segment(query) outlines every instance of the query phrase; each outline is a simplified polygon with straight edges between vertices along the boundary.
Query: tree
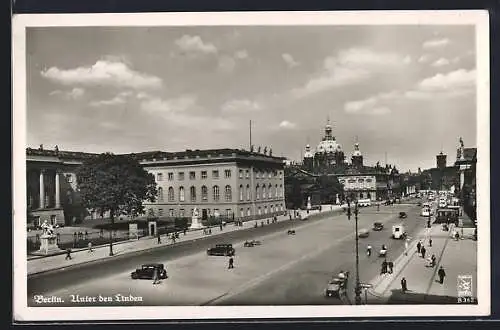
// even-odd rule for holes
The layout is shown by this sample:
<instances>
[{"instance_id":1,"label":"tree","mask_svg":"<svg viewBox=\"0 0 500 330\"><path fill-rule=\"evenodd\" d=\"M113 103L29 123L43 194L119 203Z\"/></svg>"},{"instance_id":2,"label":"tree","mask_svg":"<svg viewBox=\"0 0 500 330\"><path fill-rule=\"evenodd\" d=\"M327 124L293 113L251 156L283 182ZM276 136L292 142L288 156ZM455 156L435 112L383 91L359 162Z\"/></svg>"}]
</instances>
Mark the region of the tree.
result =
<instances>
[{"instance_id":1,"label":"tree","mask_svg":"<svg viewBox=\"0 0 500 330\"><path fill-rule=\"evenodd\" d=\"M144 170L136 160L126 155L116 155L109 153L104 153L86 161L77 171L77 179L80 195L84 206L89 209L94 210L101 214L108 212L111 221L110 240L110 255L113 255L113 242L112 231L115 217L122 215L128 215L135 216L145 213L143 201L155 202L157 193L155 180L153 175Z\"/></svg>"}]
</instances>

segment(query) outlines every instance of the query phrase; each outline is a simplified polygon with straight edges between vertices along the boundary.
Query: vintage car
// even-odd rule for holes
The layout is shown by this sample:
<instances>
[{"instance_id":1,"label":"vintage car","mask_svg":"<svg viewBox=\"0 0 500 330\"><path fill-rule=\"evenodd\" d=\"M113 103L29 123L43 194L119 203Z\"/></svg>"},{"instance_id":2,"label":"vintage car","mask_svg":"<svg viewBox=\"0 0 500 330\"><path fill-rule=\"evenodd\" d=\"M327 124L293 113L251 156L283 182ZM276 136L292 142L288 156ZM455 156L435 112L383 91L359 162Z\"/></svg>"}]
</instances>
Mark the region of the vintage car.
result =
<instances>
[{"instance_id":1,"label":"vintage car","mask_svg":"<svg viewBox=\"0 0 500 330\"><path fill-rule=\"evenodd\" d=\"M256 246L261 245L261 241L253 240L251 241L245 241L244 246L245 247L252 247Z\"/></svg>"},{"instance_id":2,"label":"vintage car","mask_svg":"<svg viewBox=\"0 0 500 330\"><path fill-rule=\"evenodd\" d=\"M290 235L295 235L295 230L290 229L290 230L287 231L287 234Z\"/></svg>"},{"instance_id":3,"label":"vintage car","mask_svg":"<svg viewBox=\"0 0 500 330\"><path fill-rule=\"evenodd\" d=\"M406 212L399 212L399 218L402 219L407 218L407 216Z\"/></svg>"},{"instance_id":4,"label":"vintage car","mask_svg":"<svg viewBox=\"0 0 500 330\"><path fill-rule=\"evenodd\" d=\"M235 254L235 250L232 245L233 244L216 244L215 247L210 247L212 248L207 249L207 255L212 256L234 256Z\"/></svg>"},{"instance_id":5,"label":"vintage car","mask_svg":"<svg viewBox=\"0 0 500 330\"><path fill-rule=\"evenodd\" d=\"M167 272L163 264L145 264L131 273L131 278L134 279L153 279L154 273L156 269L158 275L158 279L166 279L167 277Z\"/></svg>"},{"instance_id":6,"label":"vintage car","mask_svg":"<svg viewBox=\"0 0 500 330\"><path fill-rule=\"evenodd\" d=\"M360 231L359 229L358 236L360 238L365 238L369 236L369 230L365 229L361 229Z\"/></svg>"},{"instance_id":7,"label":"vintage car","mask_svg":"<svg viewBox=\"0 0 500 330\"><path fill-rule=\"evenodd\" d=\"M459 210L452 208L441 208L437 210L435 223L449 223L447 224L458 222L458 216Z\"/></svg>"},{"instance_id":8,"label":"vintage car","mask_svg":"<svg viewBox=\"0 0 500 330\"><path fill-rule=\"evenodd\" d=\"M375 222L373 225L373 230L376 231L381 231L384 227L383 223L379 222Z\"/></svg>"},{"instance_id":9,"label":"vintage car","mask_svg":"<svg viewBox=\"0 0 500 330\"><path fill-rule=\"evenodd\" d=\"M327 287L325 291L325 296L328 297L335 297L339 298L343 295L345 295L346 291L347 281L349 276L349 272L344 272L344 278L337 277L333 277L328 283Z\"/></svg>"}]
</instances>

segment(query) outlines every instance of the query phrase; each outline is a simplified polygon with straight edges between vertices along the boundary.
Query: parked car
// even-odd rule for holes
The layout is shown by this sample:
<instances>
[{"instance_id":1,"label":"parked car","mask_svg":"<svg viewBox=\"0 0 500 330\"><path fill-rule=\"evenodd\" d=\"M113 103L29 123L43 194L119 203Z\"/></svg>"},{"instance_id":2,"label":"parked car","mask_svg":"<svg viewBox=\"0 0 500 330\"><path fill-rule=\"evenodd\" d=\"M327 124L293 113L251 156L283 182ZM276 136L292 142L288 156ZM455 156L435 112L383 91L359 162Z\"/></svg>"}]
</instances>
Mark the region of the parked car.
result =
<instances>
[{"instance_id":1,"label":"parked car","mask_svg":"<svg viewBox=\"0 0 500 330\"><path fill-rule=\"evenodd\" d=\"M234 256L235 254L235 250L232 245L233 244L216 244L215 247L210 247L212 248L207 249L207 255L212 256Z\"/></svg>"},{"instance_id":2,"label":"parked car","mask_svg":"<svg viewBox=\"0 0 500 330\"><path fill-rule=\"evenodd\" d=\"M157 271L158 277L160 279L166 279L167 277L167 273L166 269L163 264L156 263L158 264L145 264L131 273L131 278L134 279L148 279L152 280L155 270Z\"/></svg>"},{"instance_id":3,"label":"parked car","mask_svg":"<svg viewBox=\"0 0 500 330\"><path fill-rule=\"evenodd\" d=\"M347 281L349 277L349 272L344 272L344 278L336 277L332 278L328 283L327 287L325 291L325 296L328 297L335 297L339 298L344 295L345 295L346 291L346 287Z\"/></svg>"},{"instance_id":4,"label":"parked car","mask_svg":"<svg viewBox=\"0 0 500 330\"><path fill-rule=\"evenodd\" d=\"M373 230L376 231L381 231L384 227L383 223L379 222L375 222L373 225Z\"/></svg>"},{"instance_id":5,"label":"parked car","mask_svg":"<svg viewBox=\"0 0 500 330\"><path fill-rule=\"evenodd\" d=\"M245 241L244 246L245 247L251 247L261 245L261 241L253 240L251 241Z\"/></svg>"},{"instance_id":6,"label":"parked car","mask_svg":"<svg viewBox=\"0 0 500 330\"><path fill-rule=\"evenodd\" d=\"M358 236L360 238L365 238L369 236L369 230L365 229L361 229L360 231L359 229Z\"/></svg>"},{"instance_id":7,"label":"parked car","mask_svg":"<svg viewBox=\"0 0 500 330\"><path fill-rule=\"evenodd\" d=\"M287 233L289 235L295 235L295 230L288 230Z\"/></svg>"},{"instance_id":8,"label":"parked car","mask_svg":"<svg viewBox=\"0 0 500 330\"><path fill-rule=\"evenodd\" d=\"M399 218L402 219L407 218L407 216L406 212L399 212Z\"/></svg>"}]
</instances>

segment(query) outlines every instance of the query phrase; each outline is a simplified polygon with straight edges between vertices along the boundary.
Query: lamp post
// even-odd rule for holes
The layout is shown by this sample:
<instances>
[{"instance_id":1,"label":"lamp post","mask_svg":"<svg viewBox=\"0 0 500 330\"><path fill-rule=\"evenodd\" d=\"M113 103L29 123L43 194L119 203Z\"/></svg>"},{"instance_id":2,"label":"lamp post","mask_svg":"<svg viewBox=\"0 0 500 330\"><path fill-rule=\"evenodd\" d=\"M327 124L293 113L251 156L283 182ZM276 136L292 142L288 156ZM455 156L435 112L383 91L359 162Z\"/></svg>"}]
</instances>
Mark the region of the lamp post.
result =
<instances>
[{"instance_id":1,"label":"lamp post","mask_svg":"<svg viewBox=\"0 0 500 330\"><path fill-rule=\"evenodd\" d=\"M360 306L362 302L361 293L359 274L359 248L358 225L358 213L359 215L357 199L356 201L355 199L354 211L355 221L355 230L356 252L356 272L355 295L355 304ZM351 214L351 208L349 200L348 201L348 206L347 215L349 220L350 220Z\"/></svg>"}]
</instances>

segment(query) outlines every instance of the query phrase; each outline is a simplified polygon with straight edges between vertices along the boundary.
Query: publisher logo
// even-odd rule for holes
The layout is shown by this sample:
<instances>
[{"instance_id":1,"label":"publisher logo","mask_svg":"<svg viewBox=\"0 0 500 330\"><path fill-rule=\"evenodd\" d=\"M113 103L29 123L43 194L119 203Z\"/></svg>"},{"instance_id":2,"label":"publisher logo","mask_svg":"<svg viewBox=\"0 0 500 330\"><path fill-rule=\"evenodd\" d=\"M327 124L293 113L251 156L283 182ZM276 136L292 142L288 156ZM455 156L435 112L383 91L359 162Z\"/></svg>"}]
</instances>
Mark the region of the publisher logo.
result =
<instances>
[{"instance_id":1,"label":"publisher logo","mask_svg":"<svg viewBox=\"0 0 500 330\"><path fill-rule=\"evenodd\" d=\"M458 297L472 297L473 294L472 291L473 280L472 275L458 275L457 280L457 287Z\"/></svg>"}]
</instances>

